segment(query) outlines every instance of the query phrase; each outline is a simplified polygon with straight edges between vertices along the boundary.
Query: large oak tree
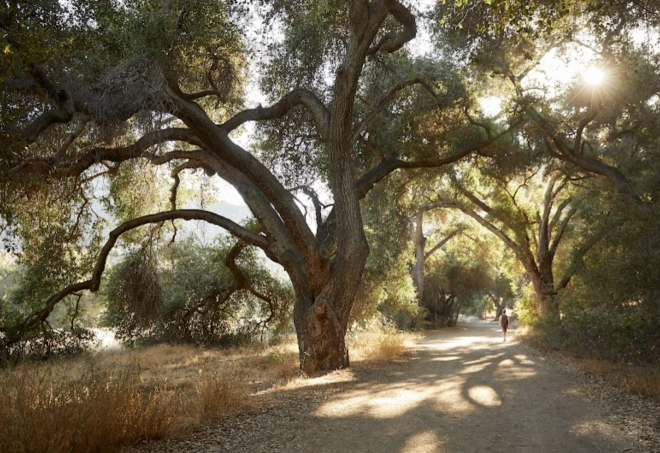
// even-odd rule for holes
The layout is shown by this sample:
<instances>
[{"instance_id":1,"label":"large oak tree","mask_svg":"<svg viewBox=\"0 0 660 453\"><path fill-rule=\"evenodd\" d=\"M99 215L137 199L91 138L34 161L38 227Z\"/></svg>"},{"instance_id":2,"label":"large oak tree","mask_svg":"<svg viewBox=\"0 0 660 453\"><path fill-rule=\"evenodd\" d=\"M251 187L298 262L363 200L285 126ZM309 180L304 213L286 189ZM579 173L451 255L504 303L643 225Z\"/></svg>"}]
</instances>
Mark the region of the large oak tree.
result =
<instances>
[{"instance_id":1,"label":"large oak tree","mask_svg":"<svg viewBox=\"0 0 660 453\"><path fill-rule=\"evenodd\" d=\"M287 271L295 292L294 319L299 344L301 368L307 372L349 366L348 352L344 340L354 299L369 250L364 231L360 202L379 181L395 170L443 166L493 141L479 133L452 146L432 138L399 144L391 133L404 129L392 104L400 97L409 103L425 97L421 114L430 125L456 103L443 100L449 84L404 72L382 90L364 88L378 85L378 74L401 62L387 55L398 52L417 35L417 20L410 8L396 0L329 1L321 15L316 6L284 2L264 2L269 21L284 28L284 44L271 40L262 50L269 61L282 63L289 76L285 83L266 83L270 97L277 97L270 106L241 109L241 74L257 66L244 65L247 60L261 61L247 49L240 29L247 27L245 7L204 0L161 0L114 3L72 2L67 6L45 0L28 5L8 0L0 19L7 64L2 75L7 90L3 93L2 162L3 218L10 225L21 220L18 199L28 199L35 187L62 190L62 181L73 181L70 219L90 208L84 186L95 178L111 178L136 159L172 169L171 209L126 219L112 231L83 279L51 295L38 312L29 314L16 326L3 326L6 342L15 341L44 321L59 301L82 290L98 291L109 254L123 234L140 227L178 220L204 221L222 227L244 244L258 248ZM333 205L326 215L310 187L288 187L262 160L236 142L233 134L248 122L280 121L291 117L299 127L299 148L312 147L321 155ZM249 228L211 211L177 207L177 188L184 171L201 169L228 182L238 191L257 221ZM292 190L301 189L311 196L317 209L315 230L309 226ZM324 81L323 87L296 71L300 66ZM379 144L379 133L389 133L385 152ZM71 230L79 229L81 221L66 223ZM372 127L391 122L390 131ZM310 46L291 45L297 38ZM357 103L368 94L372 102Z\"/></svg>"}]
</instances>

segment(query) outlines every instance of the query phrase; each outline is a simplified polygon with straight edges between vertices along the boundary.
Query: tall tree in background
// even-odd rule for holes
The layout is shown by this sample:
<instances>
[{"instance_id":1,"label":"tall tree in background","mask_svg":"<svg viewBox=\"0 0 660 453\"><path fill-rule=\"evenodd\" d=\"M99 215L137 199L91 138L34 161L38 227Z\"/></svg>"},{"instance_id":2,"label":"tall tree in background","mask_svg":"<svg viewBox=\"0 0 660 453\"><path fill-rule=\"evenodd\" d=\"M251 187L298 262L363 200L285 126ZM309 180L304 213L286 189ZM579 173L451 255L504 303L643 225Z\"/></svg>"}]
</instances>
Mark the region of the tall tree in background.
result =
<instances>
[{"instance_id":1,"label":"tall tree in background","mask_svg":"<svg viewBox=\"0 0 660 453\"><path fill-rule=\"evenodd\" d=\"M488 200L480 195L478 190L465 188L463 183L457 182L458 193L455 201L449 202L445 206L460 210L498 237L513 253L522 266L533 285L538 305L543 317L547 319L558 319L559 311L555 296L558 290L566 287L577 270L577 265L593 245L604 235L604 230L591 235L583 231L583 240L573 244L575 251L571 254L564 253L569 264L563 266L564 271L560 278L556 277L556 257L575 216L579 208L579 202L570 195L566 195L571 180L557 172L550 175L548 182L540 184L532 179L539 175L535 172L527 177L515 178L509 181L499 181L487 186L490 190Z\"/></svg>"},{"instance_id":2,"label":"tall tree in background","mask_svg":"<svg viewBox=\"0 0 660 453\"><path fill-rule=\"evenodd\" d=\"M658 76L658 56L651 45L658 22L654 7L645 7L645 3L587 1L583 2L514 2L468 2L463 8L451 3L437 5L437 35L443 48L463 57L463 64L482 75L480 89L500 96L504 110L499 116L500 122L516 111L525 119L520 145L542 153L573 180L575 196L588 197L583 210L595 210L604 215L626 204L642 205L657 198L657 194L640 189L640 164L654 161L654 145L649 132L657 117ZM588 244L588 236L595 238L626 227L619 216L603 215L577 233ZM543 65L552 60L555 66L563 65L574 74L574 79L550 85L548 73L554 69ZM586 70L591 66L599 69L601 81L590 80ZM641 31L647 33L647 43L639 41ZM566 279L559 279L556 283L563 287ZM496 208L485 203L480 209ZM500 159L499 166L506 169L506 163ZM583 268L582 259L574 263ZM485 200L475 199L476 206ZM539 270L543 260L538 256Z\"/></svg>"},{"instance_id":3,"label":"tall tree in background","mask_svg":"<svg viewBox=\"0 0 660 453\"><path fill-rule=\"evenodd\" d=\"M427 250L427 238L424 233L424 214L438 207L436 204L427 204L420 206L416 213L414 222L413 239L413 243L415 250L415 258L414 265L412 270L413 278L418 295L418 299L421 303L424 291L424 282L425 262L453 238L460 234L464 228L461 226L457 226L441 238Z\"/></svg>"}]
</instances>

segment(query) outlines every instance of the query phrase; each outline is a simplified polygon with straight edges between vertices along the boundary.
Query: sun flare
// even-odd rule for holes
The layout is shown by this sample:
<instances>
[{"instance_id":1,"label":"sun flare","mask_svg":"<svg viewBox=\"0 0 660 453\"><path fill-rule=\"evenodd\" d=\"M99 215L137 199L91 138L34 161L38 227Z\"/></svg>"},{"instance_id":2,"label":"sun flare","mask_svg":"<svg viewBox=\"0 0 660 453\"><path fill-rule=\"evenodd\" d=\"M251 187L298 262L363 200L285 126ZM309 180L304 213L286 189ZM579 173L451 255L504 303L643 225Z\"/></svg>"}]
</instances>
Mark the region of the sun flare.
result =
<instances>
[{"instance_id":1,"label":"sun flare","mask_svg":"<svg viewBox=\"0 0 660 453\"><path fill-rule=\"evenodd\" d=\"M601 68L595 66L591 66L586 69L583 74L583 78L586 83L594 86L597 85L601 85L605 81L606 75L605 71Z\"/></svg>"}]
</instances>

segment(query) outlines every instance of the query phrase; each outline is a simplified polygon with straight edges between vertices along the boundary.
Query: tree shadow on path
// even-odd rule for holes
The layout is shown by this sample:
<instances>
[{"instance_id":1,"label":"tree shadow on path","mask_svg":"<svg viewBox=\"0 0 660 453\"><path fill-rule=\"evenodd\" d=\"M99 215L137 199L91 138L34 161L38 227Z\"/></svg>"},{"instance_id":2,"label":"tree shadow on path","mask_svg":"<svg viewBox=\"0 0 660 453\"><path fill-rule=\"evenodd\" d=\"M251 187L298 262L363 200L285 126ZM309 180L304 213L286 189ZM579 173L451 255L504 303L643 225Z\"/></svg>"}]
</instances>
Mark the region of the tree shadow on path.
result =
<instances>
[{"instance_id":1,"label":"tree shadow on path","mask_svg":"<svg viewBox=\"0 0 660 453\"><path fill-rule=\"evenodd\" d=\"M635 443L625 433L606 424L591 404L572 387L569 377L545 363L542 358L531 358L517 341L502 343L501 334L494 323L477 323L437 333L420 342L407 363L381 370L356 370L352 381L313 385L314 390L324 390L326 398L300 407L300 416L284 420L280 428L287 434L254 442L246 451L296 451L320 453L331 452L529 452L605 452L624 451ZM288 391L303 392L309 388Z\"/></svg>"}]
</instances>

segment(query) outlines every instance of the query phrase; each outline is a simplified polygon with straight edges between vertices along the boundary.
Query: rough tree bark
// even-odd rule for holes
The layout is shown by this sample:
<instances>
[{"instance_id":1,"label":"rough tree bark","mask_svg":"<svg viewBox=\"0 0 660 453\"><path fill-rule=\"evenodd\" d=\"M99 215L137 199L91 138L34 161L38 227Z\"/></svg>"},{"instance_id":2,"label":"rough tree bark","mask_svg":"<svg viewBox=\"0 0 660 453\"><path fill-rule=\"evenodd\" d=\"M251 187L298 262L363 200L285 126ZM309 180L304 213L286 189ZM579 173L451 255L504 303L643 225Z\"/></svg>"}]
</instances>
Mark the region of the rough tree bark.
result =
<instances>
[{"instance_id":1,"label":"rough tree bark","mask_svg":"<svg viewBox=\"0 0 660 453\"><path fill-rule=\"evenodd\" d=\"M417 291L418 301L421 301L424 293L424 277L425 255L425 247L426 239L423 233L423 221L424 211L420 211L416 214L415 223L415 228L413 234L413 241L415 252L415 264L413 270L413 282Z\"/></svg>"},{"instance_id":2,"label":"rough tree bark","mask_svg":"<svg viewBox=\"0 0 660 453\"><path fill-rule=\"evenodd\" d=\"M502 300L491 293L488 293L488 297L490 297L496 310L495 317L496 320L499 320L500 317L504 308L504 304Z\"/></svg>"}]
</instances>

